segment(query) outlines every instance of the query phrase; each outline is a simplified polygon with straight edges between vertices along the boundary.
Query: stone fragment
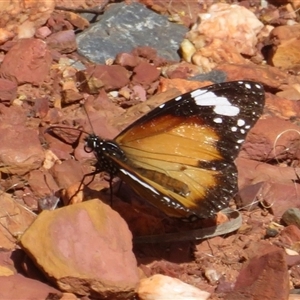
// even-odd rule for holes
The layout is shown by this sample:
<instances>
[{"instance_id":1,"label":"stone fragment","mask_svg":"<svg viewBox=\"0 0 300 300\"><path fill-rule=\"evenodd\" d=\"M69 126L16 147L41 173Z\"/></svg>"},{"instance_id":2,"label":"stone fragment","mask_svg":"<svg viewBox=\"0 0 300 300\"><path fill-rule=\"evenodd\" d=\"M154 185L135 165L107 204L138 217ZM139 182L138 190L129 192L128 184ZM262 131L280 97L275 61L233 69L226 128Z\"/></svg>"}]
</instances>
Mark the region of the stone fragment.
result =
<instances>
[{"instance_id":1,"label":"stone fragment","mask_svg":"<svg viewBox=\"0 0 300 300\"><path fill-rule=\"evenodd\" d=\"M149 278L143 279L140 281L139 285L136 290L138 295L141 300L165 299L188 300L205 300L210 297L210 293L201 290L195 287L185 283L178 279L163 275L157 274Z\"/></svg>"},{"instance_id":2,"label":"stone fragment","mask_svg":"<svg viewBox=\"0 0 300 300\"><path fill-rule=\"evenodd\" d=\"M76 50L77 46L74 30L66 30L64 31L60 31L49 36L46 40L46 42L49 47L50 48L55 50L61 53L70 53Z\"/></svg>"},{"instance_id":3,"label":"stone fragment","mask_svg":"<svg viewBox=\"0 0 300 300\"><path fill-rule=\"evenodd\" d=\"M286 263L284 250L270 245L268 253L261 255L260 254L250 260L247 266L241 270L236 282L233 292L229 293L225 296L225 300L247 300L245 299L259 300L263 299L268 300L284 300L288 299L289 293L289 277L287 265Z\"/></svg>"},{"instance_id":4,"label":"stone fragment","mask_svg":"<svg viewBox=\"0 0 300 300\"><path fill-rule=\"evenodd\" d=\"M149 85L156 80L158 80L160 73L160 71L156 68L147 62L142 62L136 66L133 71L134 74L132 78L133 83L138 84L140 84L144 86L148 86Z\"/></svg>"},{"instance_id":5,"label":"stone fragment","mask_svg":"<svg viewBox=\"0 0 300 300\"><path fill-rule=\"evenodd\" d=\"M29 38L31 39L23 39L18 41L9 51L6 55L1 65L0 70L0 75L2 78L17 82L19 85L25 83L40 84L46 77L50 69L52 58L50 51L49 51L45 42L39 39Z\"/></svg>"},{"instance_id":6,"label":"stone fragment","mask_svg":"<svg viewBox=\"0 0 300 300\"><path fill-rule=\"evenodd\" d=\"M112 5L107 9L99 22L93 25L85 31L77 36L78 52L92 61L99 63L104 63L108 60L114 59L118 53L125 52L131 52L132 49L138 46L150 46L157 50L158 55L168 60L179 61L180 58L177 52L181 41L187 31L186 27L169 22L167 18L155 13L139 3L133 3L129 5L125 3Z\"/></svg>"},{"instance_id":7,"label":"stone fragment","mask_svg":"<svg viewBox=\"0 0 300 300\"><path fill-rule=\"evenodd\" d=\"M24 174L30 171L38 168L42 165L44 158L44 152L39 141L37 131L26 127L22 125L10 126L5 124L1 124L0 129L0 162L6 167L1 170L7 173L18 174Z\"/></svg>"},{"instance_id":8,"label":"stone fragment","mask_svg":"<svg viewBox=\"0 0 300 300\"><path fill-rule=\"evenodd\" d=\"M79 88L82 91L93 94L98 93L101 88L105 88L105 91L110 91L119 89L123 87L129 83L129 73L124 67L116 65L106 66L108 65L98 65L91 67L84 71L77 72L77 77L78 81L82 83Z\"/></svg>"},{"instance_id":9,"label":"stone fragment","mask_svg":"<svg viewBox=\"0 0 300 300\"><path fill-rule=\"evenodd\" d=\"M35 219L36 215L24 206L23 206L13 199L11 195L6 193L1 193L0 198L1 207L0 208L0 222L1 232L0 236L1 246L5 249L11 249L13 248L17 238L28 228Z\"/></svg>"},{"instance_id":10,"label":"stone fragment","mask_svg":"<svg viewBox=\"0 0 300 300\"><path fill-rule=\"evenodd\" d=\"M125 221L112 209L98 200L92 200L61 208L54 211L43 211L32 225L23 235L20 240L21 246L48 278L63 291L96 298L105 298L109 296L117 300L117 295L131 295L139 279L136 261L132 251L131 234Z\"/></svg>"},{"instance_id":11,"label":"stone fragment","mask_svg":"<svg viewBox=\"0 0 300 300\"><path fill-rule=\"evenodd\" d=\"M8 101L10 102L14 100L17 94L17 85L15 82L8 80L0 78L0 102L4 101Z\"/></svg>"}]
</instances>

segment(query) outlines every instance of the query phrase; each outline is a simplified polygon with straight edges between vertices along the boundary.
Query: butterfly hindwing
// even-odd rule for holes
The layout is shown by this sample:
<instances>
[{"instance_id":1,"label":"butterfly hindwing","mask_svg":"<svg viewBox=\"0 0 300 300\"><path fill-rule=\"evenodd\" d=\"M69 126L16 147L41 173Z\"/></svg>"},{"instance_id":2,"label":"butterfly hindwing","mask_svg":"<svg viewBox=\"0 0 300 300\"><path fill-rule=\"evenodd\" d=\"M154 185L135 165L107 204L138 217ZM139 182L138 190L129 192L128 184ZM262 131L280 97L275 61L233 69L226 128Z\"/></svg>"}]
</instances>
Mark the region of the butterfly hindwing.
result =
<instances>
[{"instance_id":1,"label":"butterfly hindwing","mask_svg":"<svg viewBox=\"0 0 300 300\"><path fill-rule=\"evenodd\" d=\"M139 119L128 127L117 136L114 141L123 152L122 160L108 151L103 155L114 164L118 176L130 185L134 190L148 201L170 216L186 218L195 215L199 217L208 217L227 206L230 199L237 191L237 172L234 161L247 134L256 122L262 113L264 102L264 91L262 85L249 81L237 81L213 85L184 94L161 105Z\"/></svg>"}]
</instances>

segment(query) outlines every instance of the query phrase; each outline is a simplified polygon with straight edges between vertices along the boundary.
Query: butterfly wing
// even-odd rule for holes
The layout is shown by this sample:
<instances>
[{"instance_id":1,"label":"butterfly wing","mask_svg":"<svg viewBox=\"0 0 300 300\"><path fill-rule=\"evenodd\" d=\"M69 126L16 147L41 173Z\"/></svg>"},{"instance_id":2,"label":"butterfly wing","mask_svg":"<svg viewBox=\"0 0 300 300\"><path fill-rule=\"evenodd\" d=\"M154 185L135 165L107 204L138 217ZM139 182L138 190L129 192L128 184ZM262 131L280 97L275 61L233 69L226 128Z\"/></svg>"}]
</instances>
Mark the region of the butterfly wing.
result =
<instances>
[{"instance_id":1,"label":"butterfly wing","mask_svg":"<svg viewBox=\"0 0 300 300\"><path fill-rule=\"evenodd\" d=\"M125 154L127 160L123 161L112 157L119 171L118 176L126 182L138 193L155 206L170 216L187 218L193 215L200 217L208 217L227 206L230 199L237 191L237 172L234 161L247 134L262 113L264 104L264 91L262 85L249 81L237 81L213 85L184 94L159 106L132 124L117 136L115 140Z\"/></svg>"}]
</instances>

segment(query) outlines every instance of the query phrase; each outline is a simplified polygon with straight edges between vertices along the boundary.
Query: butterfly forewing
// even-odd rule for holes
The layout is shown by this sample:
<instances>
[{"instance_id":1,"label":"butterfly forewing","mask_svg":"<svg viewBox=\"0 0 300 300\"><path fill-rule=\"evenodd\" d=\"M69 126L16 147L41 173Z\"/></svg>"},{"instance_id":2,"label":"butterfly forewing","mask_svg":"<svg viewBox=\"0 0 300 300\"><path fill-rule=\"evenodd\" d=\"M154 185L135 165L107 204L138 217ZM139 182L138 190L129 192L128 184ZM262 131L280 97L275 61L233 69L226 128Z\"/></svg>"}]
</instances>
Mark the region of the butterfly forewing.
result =
<instances>
[{"instance_id":1,"label":"butterfly forewing","mask_svg":"<svg viewBox=\"0 0 300 300\"><path fill-rule=\"evenodd\" d=\"M125 181L138 193L151 203L170 216L187 218L193 215L200 217L207 217L227 206L230 199L237 190L237 172L234 161L247 134L256 122L262 113L264 102L264 90L260 84L248 81L237 81L217 84L182 95L159 106L132 124L116 137L115 141L123 152L126 159L120 160L110 153L106 152L106 157L114 162L119 176Z\"/></svg>"}]
</instances>

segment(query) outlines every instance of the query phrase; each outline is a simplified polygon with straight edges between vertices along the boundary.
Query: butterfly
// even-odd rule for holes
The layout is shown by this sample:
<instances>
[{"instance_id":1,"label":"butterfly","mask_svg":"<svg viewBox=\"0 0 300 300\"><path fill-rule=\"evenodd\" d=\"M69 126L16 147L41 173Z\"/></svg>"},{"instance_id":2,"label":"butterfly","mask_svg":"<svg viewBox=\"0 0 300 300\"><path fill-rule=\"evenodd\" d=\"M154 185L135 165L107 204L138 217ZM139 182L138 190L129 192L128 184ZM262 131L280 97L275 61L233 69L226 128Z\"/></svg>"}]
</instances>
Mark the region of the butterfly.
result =
<instances>
[{"instance_id":1,"label":"butterfly","mask_svg":"<svg viewBox=\"0 0 300 300\"><path fill-rule=\"evenodd\" d=\"M124 130L114 140L106 140L94 134L89 134L85 139L85 151L93 152L97 160L95 173L106 172L112 177L116 176L126 183L139 195L170 217L174 217L191 220L211 217L217 212L227 207L229 201L237 192L237 169L234 163L247 134L262 114L265 100L265 95L263 87L260 83L249 81L234 81L212 85L189 92L165 102L140 118Z\"/></svg>"}]
</instances>

